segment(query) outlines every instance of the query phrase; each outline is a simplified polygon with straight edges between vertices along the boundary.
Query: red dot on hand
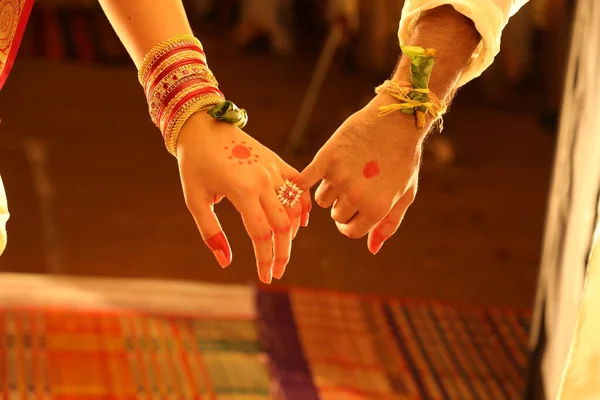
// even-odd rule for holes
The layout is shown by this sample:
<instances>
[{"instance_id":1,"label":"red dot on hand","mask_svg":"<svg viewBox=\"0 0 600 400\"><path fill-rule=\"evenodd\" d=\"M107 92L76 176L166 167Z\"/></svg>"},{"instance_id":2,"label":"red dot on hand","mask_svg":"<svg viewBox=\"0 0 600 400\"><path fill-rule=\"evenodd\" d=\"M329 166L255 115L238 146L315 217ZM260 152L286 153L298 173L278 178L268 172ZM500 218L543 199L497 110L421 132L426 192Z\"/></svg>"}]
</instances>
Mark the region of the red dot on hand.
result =
<instances>
[{"instance_id":1,"label":"red dot on hand","mask_svg":"<svg viewBox=\"0 0 600 400\"><path fill-rule=\"evenodd\" d=\"M251 153L249 149L242 145L236 145L232 150L232 154L235 158L242 159L246 159L250 157Z\"/></svg>"},{"instance_id":2,"label":"red dot on hand","mask_svg":"<svg viewBox=\"0 0 600 400\"><path fill-rule=\"evenodd\" d=\"M366 179L370 179L375 177L379 175L380 171L379 167L377 162L373 161L367 163L364 168L363 171L363 175Z\"/></svg>"},{"instance_id":3,"label":"red dot on hand","mask_svg":"<svg viewBox=\"0 0 600 400\"><path fill-rule=\"evenodd\" d=\"M225 146L224 149L227 150L230 148L227 146Z\"/></svg>"}]
</instances>

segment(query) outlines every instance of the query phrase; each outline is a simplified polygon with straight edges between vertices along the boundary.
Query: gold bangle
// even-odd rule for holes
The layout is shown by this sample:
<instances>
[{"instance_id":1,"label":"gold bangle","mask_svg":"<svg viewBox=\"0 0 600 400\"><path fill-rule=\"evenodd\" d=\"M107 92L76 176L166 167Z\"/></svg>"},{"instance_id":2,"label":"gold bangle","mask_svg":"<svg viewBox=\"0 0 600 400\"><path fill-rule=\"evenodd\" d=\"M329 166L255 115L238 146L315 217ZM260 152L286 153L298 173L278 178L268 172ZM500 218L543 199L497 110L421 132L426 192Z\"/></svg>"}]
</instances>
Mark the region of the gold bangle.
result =
<instances>
[{"instance_id":1,"label":"gold bangle","mask_svg":"<svg viewBox=\"0 0 600 400\"><path fill-rule=\"evenodd\" d=\"M187 96L194 91L203 89L211 86L205 83L201 82L197 82L182 90L177 92L173 98L165 105L162 115L157 116L157 125L165 138L166 132L166 128L169 122L171 114L178 111L176 108L179 103Z\"/></svg>"},{"instance_id":2,"label":"gold bangle","mask_svg":"<svg viewBox=\"0 0 600 400\"><path fill-rule=\"evenodd\" d=\"M171 93L175 92L183 85L189 82L196 82L189 88L194 88L210 86L217 88L218 86L215 81L213 82L205 78L203 74L189 74L182 77L171 83L166 82L158 86L150 95L148 99L150 116L153 122L158 126L158 121L160 106ZM177 99L175 98L170 100L171 104ZM181 95L180 93L176 97ZM165 108L168 106L168 103Z\"/></svg>"},{"instance_id":3,"label":"gold bangle","mask_svg":"<svg viewBox=\"0 0 600 400\"><path fill-rule=\"evenodd\" d=\"M166 130L165 142L168 152L177 158L177 142L180 131L187 120L195 113L214 106L224 100L224 98L217 94L208 94L206 95L199 96L191 100L179 109L175 116L171 120Z\"/></svg>"},{"instance_id":4,"label":"gold bangle","mask_svg":"<svg viewBox=\"0 0 600 400\"><path fill-rule=\"evenodd\" d=\"M177 142L180 131L191 115L202 110L211 108L221 103L226 103L223 95L218 88L218 83L208 66L201 42L192 35L188 34L175 36L159 43L146 54L140 66L138 73L138 79L144 90L148 103L149 112L152 120L161 132L167 149L173 156L177 157ZM230 122L227 118L222 120Z\"/></svg>"},{"instance_id":5,"label":"gold bangle","mask_svg":"<svg viewBox=\"0 0 600 400\"><path fill-rule=\"evenodd\" d=\"M143 85L152 66L156 61L159 58L168 52L182 46L189 45L193 45L198 46L202 51L203 49L201 42L191 34L180 34L161 42L152 48L145 56L139 68L138 75L139 82Z\"/></svg>"},{"instance_id":6,"label":"gold bangle","mask_svg":"<svg viewBox=\"0 0 600 400\"><path fill-rule=\"evenodd\" d=\"M162 63L149 73L142 85L143 85L146 95L153 83L155 83L159 76L166 70L179 62L187 60L200 59L204 61L204 64L197 62L189 65L199 66L207 68L206 63L204 58L199 57L200 53L193 51L184 51L186 52L179 53L163 61Z\"/></svg>"},{"instance_id":7,"label":"gold bangle","mask_svg":"<svg viewBox=\"0 0 600 400\"><path fill-rule=\"evenodd\" d=\"M184 79L188 79L189 77L194 76L206 82L218 87L218 82L210 70L205 66L194 64L184 65L176 68L153 86L154 87L149 88L146 94L148 101L155 98L158 94L164 94L169 92L176 87L178 82Z\"/></svg>"}]
</instances>

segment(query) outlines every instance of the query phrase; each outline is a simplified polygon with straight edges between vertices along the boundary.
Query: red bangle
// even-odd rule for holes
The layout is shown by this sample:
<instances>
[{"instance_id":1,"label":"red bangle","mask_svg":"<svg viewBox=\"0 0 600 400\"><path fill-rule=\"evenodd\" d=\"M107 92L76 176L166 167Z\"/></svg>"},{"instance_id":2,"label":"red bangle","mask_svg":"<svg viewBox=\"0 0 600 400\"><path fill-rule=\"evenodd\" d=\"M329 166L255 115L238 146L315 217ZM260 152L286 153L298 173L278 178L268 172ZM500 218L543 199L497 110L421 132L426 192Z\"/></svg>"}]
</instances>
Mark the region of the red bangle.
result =
<instances>
[{"instance_id":1,"label":"red bangle","mask_svg":"<svg viewBox=\"0 0 600 400\"><path fill-rule=\"evenodd\" d=\"M182 35L161 43L149 52L141 66L139 73L139 78L148 102L149 112L153 122L160 130L170 153L175 155L178 134L184 123L193 113L225 101L224 95L218 88L218 82L208 67L205 54L200 43L194 38L189 35Z\"/></svg>"}]
</instances>

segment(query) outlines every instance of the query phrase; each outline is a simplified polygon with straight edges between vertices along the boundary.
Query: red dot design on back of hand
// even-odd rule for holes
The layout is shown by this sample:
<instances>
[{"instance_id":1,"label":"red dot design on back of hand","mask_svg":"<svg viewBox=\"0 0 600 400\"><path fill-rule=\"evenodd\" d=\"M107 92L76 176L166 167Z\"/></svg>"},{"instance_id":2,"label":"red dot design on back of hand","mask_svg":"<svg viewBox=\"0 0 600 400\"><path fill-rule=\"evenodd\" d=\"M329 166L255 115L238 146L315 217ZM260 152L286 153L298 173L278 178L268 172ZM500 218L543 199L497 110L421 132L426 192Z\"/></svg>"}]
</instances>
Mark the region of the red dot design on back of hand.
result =
<instances>
[{"instance_id":1,"label":"red dot design on back of hand","mask_svg":"<svg viewBox=\"0 0 600 400\"><path fill-rule=\"evenodd\" d=\"M228 159L236 161L240 164L246 164L250 165L254 163L258 162L259 155L252 153L252 147L247 146L245 142L241 142L239 145L236 141L232 141L232 147L226 146L224 148L229 154Z\"/></svg>"},{"instance_id":2,"label":"red dot design on back of hand","mask_svg":"<svg viewBox=\"0 0 600 400\"><path fill-rule=\"evenodd\" d=\"M380 171L378 163L375 161L371 161L366 164L363 170L363 175L366 179L370 179L375 177L379 175Z\"/></svg>"}]
</instances>

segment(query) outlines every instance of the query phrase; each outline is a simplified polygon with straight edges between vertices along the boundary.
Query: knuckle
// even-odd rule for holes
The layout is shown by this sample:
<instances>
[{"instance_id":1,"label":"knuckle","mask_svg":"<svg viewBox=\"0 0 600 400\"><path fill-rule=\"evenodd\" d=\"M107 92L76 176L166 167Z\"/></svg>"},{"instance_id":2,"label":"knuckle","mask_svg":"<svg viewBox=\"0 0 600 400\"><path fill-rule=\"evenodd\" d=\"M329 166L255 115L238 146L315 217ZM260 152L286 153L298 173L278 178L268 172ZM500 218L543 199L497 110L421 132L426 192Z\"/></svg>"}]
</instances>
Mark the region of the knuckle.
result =
<instances>
[{"instance_id":1,"label":"knuckle","mask_svg":"<svg viewBox=\"0 0 600 400\"><path fill-rule=\"evenodd\" d=\"M235 186L235 192L236 192L242 196L239 197L243 198L246 194L254 193L258 191L258 187L253 180L243 180L241 181L236 183Z\"/></svg>"},{"instance_id":2,"label":"knuckle","mask_svg":"<svg viewBox=\"0 0 600 400\"><path fill-rule=\"evenodd\" d=\"M331 217L334 221L339 223L341 224L345 224L348 222L349 218L343 216L342 214L338 213L332 212Z\"/></svg>"},{"instance_id":3,"label":"knuckle","mask_svg":"<svg viewBox=\"0 0 600 400\"><path fill-rule=\"evenodd\" d=\"M336 169L342 165L345 161L347 158L347 156L345 156L343 151L339 151L342 149L336 149L334 150L329 152L328 157L328 164L331 170L332 169Z\"/></svg>"},{"instance_id":4,"label":"knuckle","mask_svg":"<svg viewBox=\"0 0 600 400\"><path fill-rule=\"evenodd\" d=\"M326 181L332 186L340 186L344 184L349 178L348 173L344 172L340 172L336 170L334 170L331 174L327 176Z\"/></svg>"},{"instance_id":5,"label":"knuckle","mask_svg":"<svg viewBox=\"0 0 600 400\"><path fill-rule=\"evenodd\" d=\"M250 177L248 177L239 180L236 184L238 192L243 194L256 193L261 192L270 186L270 178L268 174L263 170L259 170Z\"/></svg>"},{"instance_id":6,"label":"knuckle","mask_svg":"<svg viewBox=\"0 0 600 400\"><path fill-rule=\"evenodd\" d=\"M346 227L341 233L345 235L347 237L351 239L359 239L365 236L367 232L366 233L363 229L356 227Z\"/></svg>"},{"instance_id":7,"label":"knuckle","mask_svg":"<svg viewBox=\"0 0 600 400\"><path fill-rule=\"evenodd\" d=\"M283 236L290 234L292 229L291 221L289 221L274 226L272 227L274 235L278 235Z\"/></svg>"},{"instance_id":8,"label":"knuckle","mask_svg":"<svg viewBox=\"0 0 600 400\"><path fill-rule=\"evenodd\" d=\"M346 196L348 204L355 205L360 203L364 196L364 189L360 187L354 187L348 191Z\"/></svg>"},{"instance_id":9,"label":"knuckle","mask_svg":"<svg viewBox=\"0 0 600 400\"><path fill-rule=\"evenodd\" d=\"M257 265L259 270L264 270L268 269L272 266L273 260L272 258L266 259L268 258L262 258L264 259L257 260Z\"/></svg>"},{"instance_id":10,"label":"knuckle","mask_svg":"<svg viewBox=\"0 0 600 400\"><path fill-rule=\"evenodd\" d=\"M318 194L316 195L315 196L315 201L320 207L325 208L329 205L328 204L324 198L323 194Z\"/></svg>"},{"instance_id":11,"label":"knuckle","mask_svg":"<svg viewBox=\"0 0 600 400\"><path fill-rule=\"evenodd\" d=\"M265 230L259 230L255 232L254 231L251 238L253 242L257 243L258 244L266 242L271 241L272 237L272 235L271 231Z\"/></svg>"}]
</instances>

